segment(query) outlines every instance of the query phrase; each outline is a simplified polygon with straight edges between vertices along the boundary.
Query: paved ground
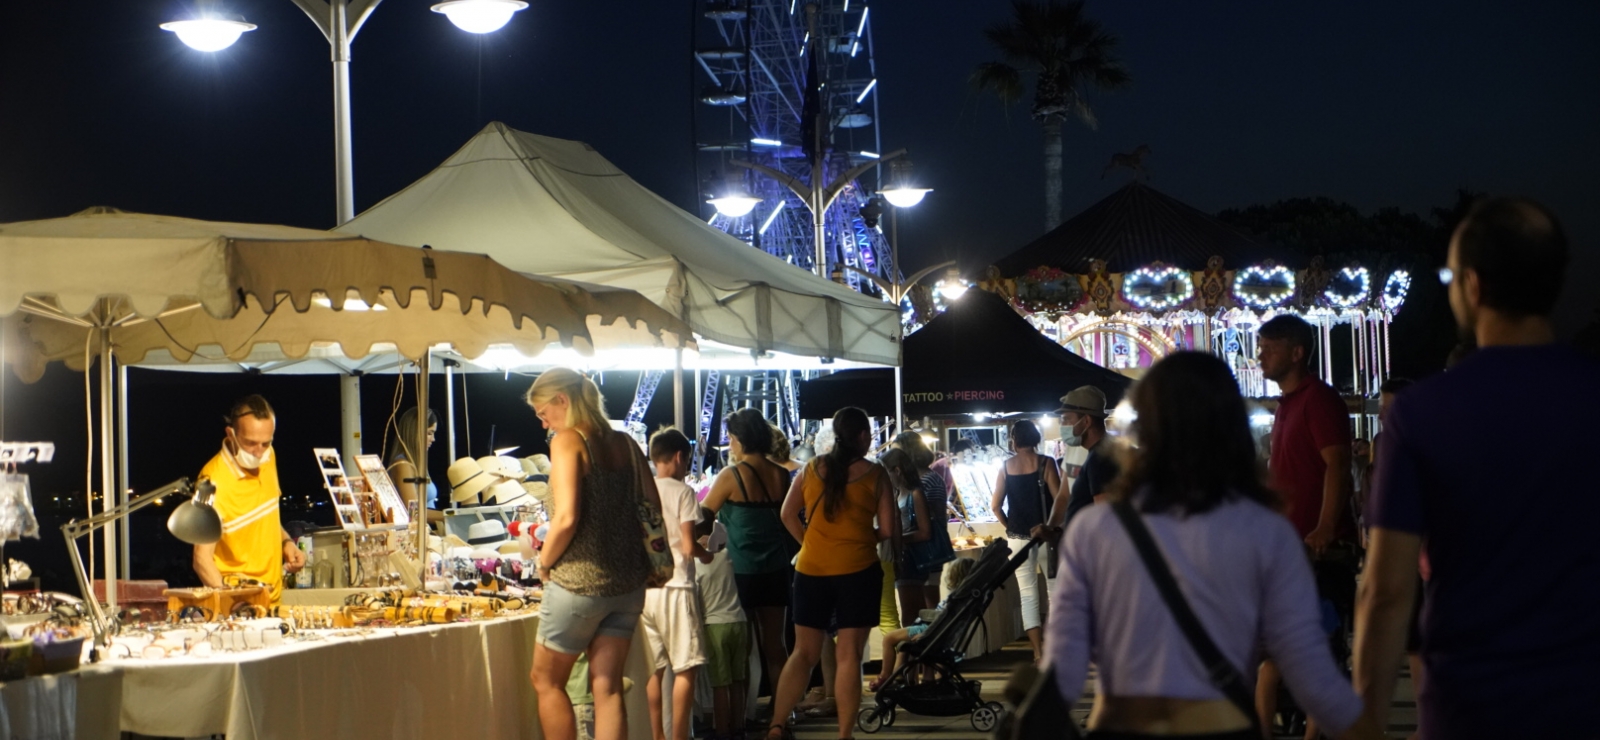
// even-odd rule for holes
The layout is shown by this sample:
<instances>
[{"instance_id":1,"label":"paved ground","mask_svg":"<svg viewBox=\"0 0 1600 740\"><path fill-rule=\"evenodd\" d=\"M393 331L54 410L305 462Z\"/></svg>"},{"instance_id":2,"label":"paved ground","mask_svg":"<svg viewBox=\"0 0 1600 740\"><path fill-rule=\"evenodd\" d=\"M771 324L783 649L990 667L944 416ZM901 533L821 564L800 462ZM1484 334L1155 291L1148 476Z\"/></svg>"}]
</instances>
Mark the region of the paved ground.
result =
<instances>
[{"instance_id":1,"label":"paved ground","mask_svg":"<svg viewBox=\"0 0 1600 740\"><path fill-rule=\"evenodd\" d=\"M925 717L900 711L893 726L869 736L875 740L911 740L923 738L942 740L989 740L989 733L975 731L968 715L953 717ZM1001 690L1013 667L1029 659L1031 654L1025 642L1017 642L996 653L964 663L962 672L969 679L982 681L984 698L1002 702ZM1390 717L1389 733L1391 737L1404 738L1415 730L1416 708L1408 675L1403 672ZM802 719L795 729L796 740L833 740L838 737L836 719ZM1075 713L1080 722L1086 717L1092 702L1093 684L1089 683ZM856 734L860 738L870 737L858 730ZM863 700L870 701L870 693Z\"/></svg>"}]
</instances>

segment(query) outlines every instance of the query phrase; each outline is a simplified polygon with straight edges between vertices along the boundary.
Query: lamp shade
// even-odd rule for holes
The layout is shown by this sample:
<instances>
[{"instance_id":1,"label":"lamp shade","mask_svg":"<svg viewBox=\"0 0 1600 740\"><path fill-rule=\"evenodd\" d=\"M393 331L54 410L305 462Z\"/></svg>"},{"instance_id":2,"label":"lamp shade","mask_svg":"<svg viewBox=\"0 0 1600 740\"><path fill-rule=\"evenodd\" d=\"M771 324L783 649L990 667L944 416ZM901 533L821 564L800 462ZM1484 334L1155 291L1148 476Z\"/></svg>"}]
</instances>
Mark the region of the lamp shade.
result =
<instances>
[{"instance_id":1,"label":"lamp shade","mask_svg":"<svg viewBox=\"0 0 1600 740\"><path fill-rule=\"evenodd\" d=\"M237 41L243 33L257 29L254 24L232 19L206 18L161 23L161 29L175 33L183 43L193 49L204 52L216 52L227 48Z\"/></svg>"},{"instance_id":2,"label":"lamp shade","mask_svg":"<svg viewBox=\"0 0 1600 740\"><path fill-rule=\"evenodd\" d=\"M444 14L455 26L464 31L479 34L493 33L507 24L515 13L528 7L528 3L521 0L451 0L436 4L431 9L435 12Z\"/></svg>"},{"instance_id":3,"label":"lamp shade","mask_svg":"<svg viewBox=\"0 0 1600 740\"><path fill-rule=\"evenodd\" d=\"M177 506L169 518L167 524L169 531L176 537L185 543L198 545L216 543L222 536L222 523L219 515L211 504L215 491L214 485L208 480L202 480L194 497Z\"/></svg>"}]
</instances>

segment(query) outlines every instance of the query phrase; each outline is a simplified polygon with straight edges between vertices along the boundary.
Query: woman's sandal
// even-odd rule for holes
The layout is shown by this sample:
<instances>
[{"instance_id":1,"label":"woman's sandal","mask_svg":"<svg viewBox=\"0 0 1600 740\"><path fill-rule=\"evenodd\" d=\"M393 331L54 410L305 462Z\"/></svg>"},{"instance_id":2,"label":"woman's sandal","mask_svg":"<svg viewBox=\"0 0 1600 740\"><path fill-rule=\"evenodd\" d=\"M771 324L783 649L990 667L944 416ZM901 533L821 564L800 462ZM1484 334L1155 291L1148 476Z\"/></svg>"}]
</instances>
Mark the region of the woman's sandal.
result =
<instances>
[{"instance_id":1,"label":"woman's sandal","mask_svg":"<svg viewBox=\"0 0 1600 740\"><path fill-rule=\"evenodd\" d=\"M790 728L784 724L774 724L768 727L764 736L765 740L795 740L795 736ZM778 732L775 739L773 735L774 731Z\"/></svg>"}]
</instances>

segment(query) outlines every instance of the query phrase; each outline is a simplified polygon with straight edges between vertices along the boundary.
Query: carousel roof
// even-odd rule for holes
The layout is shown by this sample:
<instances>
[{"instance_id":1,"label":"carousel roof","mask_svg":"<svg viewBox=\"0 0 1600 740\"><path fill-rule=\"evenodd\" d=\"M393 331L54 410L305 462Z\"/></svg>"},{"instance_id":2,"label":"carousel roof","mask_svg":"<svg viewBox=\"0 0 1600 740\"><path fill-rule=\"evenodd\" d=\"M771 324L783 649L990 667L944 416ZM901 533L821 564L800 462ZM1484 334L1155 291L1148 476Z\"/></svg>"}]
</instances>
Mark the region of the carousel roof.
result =
<instances>
[{"instance_id":1,"label":"carousel roof","mask_svg":"<svg viewBox=\"0 0 1600 740\"><path fill-rule=\"evenodd\" d=\"M1135 180L1023 247L996 262L1003 275L1016 276L1043 265L1075 274L1089 273L1090 259L1106 260L1108 273L1128 272L1158 261L1190 270L1203 270L1210 256L1221 256L1227 268L1240 268L1273 257L1281 257L1237 229L1197 209Z\"/></svg>"}]
</instances>

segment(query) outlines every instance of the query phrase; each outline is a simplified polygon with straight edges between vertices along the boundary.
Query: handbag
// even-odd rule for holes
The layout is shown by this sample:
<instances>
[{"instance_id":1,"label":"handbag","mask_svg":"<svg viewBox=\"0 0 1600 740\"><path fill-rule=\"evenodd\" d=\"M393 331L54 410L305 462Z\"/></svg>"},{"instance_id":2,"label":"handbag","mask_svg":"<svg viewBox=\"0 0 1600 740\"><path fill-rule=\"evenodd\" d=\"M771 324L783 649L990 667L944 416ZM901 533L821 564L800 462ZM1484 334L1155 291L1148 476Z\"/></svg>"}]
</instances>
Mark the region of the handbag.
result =
<instances>
[{"instance_id":1,"label":"handbag","mask_svg":"<svg viewBox=\"0 0 1600 740\"><path fill-rule=\"evenodd\" d=\"M1007 684L1006 693L1009 699L1014 694L1026 693L1020 700L1012 699L1017 709L1005 718L1010 728L1002 727L995 737L1013 740L1076 740L1084 737L1083 731L1071 715L1072 708L1061 694L1053 666L1042 673L1033 664L1025 664L1015 669Z\"/></svg>"},{"instance_id":2,"label":"handbag","mask_svg":"<svg viewBox=\"0 0 1600 740\"><path fill-rule=\"evenodd\" d=\"M633 488L636 494L636 507L649 568L645 588L660 588L674 578L675 564L668 540L663 516L659 506L654 505L643 494L643 481L640 471L643 464L642 454L629 438L629 448L634 455L633 475Z\"/></svg>"},{"instance_id":3,"label":"handbag","mask_svg":"<svg viewBox=\"0 0 1600 740\"><path fill-rule=\"evenodd\" d=\"M1249 720L1252 730L1259 732L1260 728L1253 694L1237 668L1223 654L1213 641L1181 592L1171 571L1144 522L1125 498L1112 503L1113 510L1132 540L1148 572L1186 639L1204 664L1211 684L1225 695Z\"/></svg>"},{"instance_id":4,"label":"handbag","mask_svg":"<svg viewBox=\"0 0 1600 740\"><path fill-rule=\"evenodd\" d=\"M933 531L930 520L930 538L922 542L907 542L905 549L905 557L908 565L916 571L924 573L932 572L936 569L941 569L944 564L953 561L956 557L947 532ZM912 530L915 526L914 501L912 510Z\"/></svg>"},{"instance_id":5,"label":"handbag","mask_svg":"<svg viewBox=\"0 0 1600 740\"><path fill-rule=\"evenodd\" d=\"M1044 537L1040 546L1046 559L1045 566L1047 579L1055 579L1059 568L1058 547L1059 537ZM1041 501L1041 511L1046 523L1048 523L1054 498L1050 494L1043 475L1044 461L1049 459L1051 466L1055 464L1055 459L1047 456L1041 456L1037 484Z\"/></svg>"}]
</instances>

